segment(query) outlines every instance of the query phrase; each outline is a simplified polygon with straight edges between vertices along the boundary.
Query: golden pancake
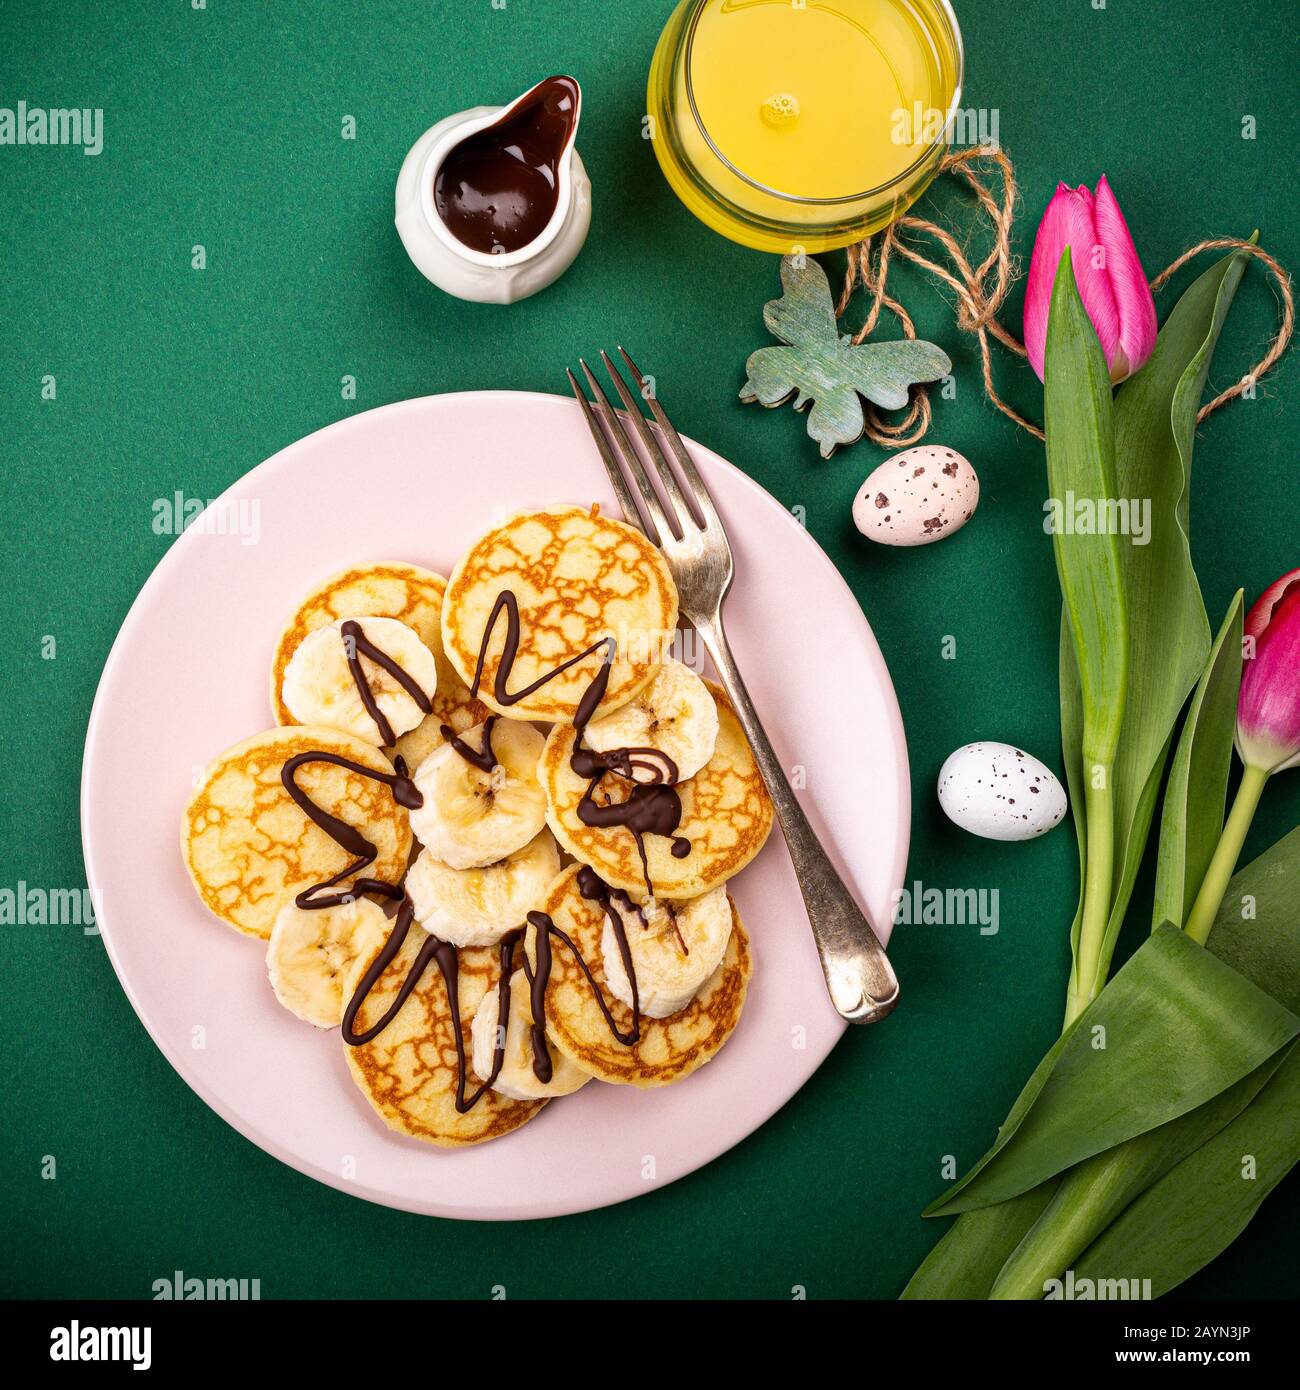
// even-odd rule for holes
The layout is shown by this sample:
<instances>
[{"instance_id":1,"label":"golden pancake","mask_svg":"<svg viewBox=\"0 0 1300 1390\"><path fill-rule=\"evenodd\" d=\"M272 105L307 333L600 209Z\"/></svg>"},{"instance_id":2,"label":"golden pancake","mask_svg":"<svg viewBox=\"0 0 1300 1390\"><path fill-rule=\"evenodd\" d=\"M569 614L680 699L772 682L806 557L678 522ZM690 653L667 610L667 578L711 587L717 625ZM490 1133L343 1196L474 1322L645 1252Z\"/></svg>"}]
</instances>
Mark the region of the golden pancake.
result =
<instances>
[{"instance_id":1,"label":"golden pancake","mask_svg":"<svg viewBox=\"0 0 1300 1390\"><path fill-rule=\"evenodd\" d=\"M279 911L300 892L341 872L354 858L305 815L283 786L280 773L287 760L303 752L327 752L391 777L394 767L379 749L337 731L313 726L292 726L264 732L229 748L207 767L186 808L181 827L182 851L188 871L204 904L222 920L247 935L268 939ZM355 828L378 849L377 859L362 874L396 883L404 874L412 842L407 811L395 802L389 785L332 764L316 763L299 768L296 783L319 807Z\"/></svg>"},{"instance_id":2,"label":"golden pancake","mask_svg":"<svg viewBox=\"0 0 1300 1390\"><path fill-rule=\"evenodd\" d=\"M552 969L546 992L546 1027L553 1044L579 1067L603 1081L645 1088L673 1084L710 1060L728 1039L740 1017L753 967L748 936L732 902L733 927L723 963L684 1010L662 1019L641 1018L639 1042L628 1046L615 1038L571 949L552 935ZM626 1036L632 1028L632 1010L610 994L602 963L601 938L606 919L602 904L583 898L575 882L581 866L572 864L552 883L544 910L576 946L591 970L620 1032ZM530 963L535 963L536 927L529 926L525 944Z\"/></svg>"},{"instance_id":3,"label":"golden pancake","mask_svg":"<svg viewBox=\"0 0 1300 1390\"><path fill-rule=\"evenodd\" d=\"M356 1047L343 1044L348 1066L362 1094L391 1130L445 1148L481 1143L502 1136L528 1122L547 1102L520 1102L488 1090L467 1113L456 1111L457 1055L446 985L438 963L430 958L419 981L394 1018L377 1037ZM471 1097L480 1084L468 1061L472 1054L471 1025L479 1003L500 978L498 947L460 949L458 983L460 1026L466 1057L465 1095ZM362 1034L390 1008L428 935L413 922L406 939L363 1003L354 1022L354 1031ZM348 984L349 998L376 955L377 949L358 962Z\"/></svg>"},{"instance_id":4,"label":"golden pancake","mask_svg":"<svg viewBox=\"0 0 1300 1390\"><path fill-rule=\"evenodd\" d=\"M511 693L525 688L608 637L616 639L617 651L599 713L607 713L630 699L652 679L667 652L678 618L677 593L662 555L642 533L624 523L601 516L596 508L563 507L519 513L478 540L452 571L442 610L442 647L464 682L471 685L490 614L503 591L514 593L520 612L520 641L507 687ZM581 698L608 655L604 645L512 706L497 702L493 691L506 639L506 613L500 612L489 642L479 694L483 702L507 717L571 723Z\"/></svg>"},{"instance_id":5,"label":"golden pancake","mask_svg":"<svg viewBox=\"0 0 1300 1390\"><path fill-rule=\"evenodd\" d=\"M442 743L439 727L445 723L460 733L485 719L490 712L473 698L443 653L440 618L446 581L435 573L403 562L377 562L344 569L316 586L286 623L277 642L271 669L271 703L277 723L288 726L296 722L282 699L285 667L306 635L343 618L391 617L413 629L438 661L438 686L431 699L433 710L417 727L399 738L393 752L404 757L412 773L430 750Z\"/></svg>"},{"instance_id":6,"label":"golden pancake","mask_svg":"<svg viewBox=\"0 0 1300 1390\"><path fill-rule=\"evenodd\" d=\"M683 812L676 834L690 841L691 852L680 860L672 855L672 840L652 834L643 837L650 876L657 897L687 900L724 883L753 859L765 842L773 823L773 805L740 724L721 686L706 681L718 708L719 726L713 757L695 776L677 785ZM609 885L643 897L647 887L635 836L626 827L592 827L582 824L577 810L589 783L569 766L575 737L572 726L555 726L549 734L537 772L548 799L547 821L563 849L595 870ZM611 774L603 779L594 797L598 804L625 800L632 784Z\"/></svg>"}]
</instances>

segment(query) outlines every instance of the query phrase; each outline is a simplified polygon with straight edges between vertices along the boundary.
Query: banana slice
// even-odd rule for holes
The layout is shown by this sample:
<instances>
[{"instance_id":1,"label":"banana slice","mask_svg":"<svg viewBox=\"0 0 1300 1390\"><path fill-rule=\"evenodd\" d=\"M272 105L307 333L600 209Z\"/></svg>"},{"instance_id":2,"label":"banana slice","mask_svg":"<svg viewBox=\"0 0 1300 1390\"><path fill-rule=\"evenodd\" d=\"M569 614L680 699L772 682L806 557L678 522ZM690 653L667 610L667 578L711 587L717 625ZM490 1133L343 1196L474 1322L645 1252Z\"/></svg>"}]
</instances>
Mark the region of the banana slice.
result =
<instances>
[{"instance_id":1,"label":"banana slice","mask_svg":"<svg viewBox=\"0 0 1300 1390\"><path fill-rule=\"evenodd\" d=\"M653 748L667 755L677 767L677 781L685 781L701 770L713 756L719 728L717 705L703 680L678 660L667 659L651 682L626 704L587 725L585 745L600 753L622 748ZM654 761L632 757L632 779L644 782L661 780L661 770Z\"/></svg>"},{"instance_id":2,"label":"banana slice","mask_svg":"<svg viewBox=\"0 0 1300 1390\"><path fill-rule=\"evenodd\" d=\"M356 959L372 954L386 938L391 925L379 906L368 899L359 899L333 908L303 910L290 901L278 914L269 939L266 961L269 979L279 1002L301 1020L322 1028L339 1026L343 1016L345 982Z\"/></svg>"},{"instance_id":3,"label":"banana slice","mask_svg":"<svg viewBox=\"0 0 1300 1390\"><path fill-rule=\"evenodd\" d=\"M642 906L645 923L634 908L614 899L610 902L623 921L636 976L641 1013L650 1018L663 1018L685 1009L722 963L731 934L732 914L724 887L719 887L697 898L677 903L651 900ZM612 925L606 920L601 939L602 963L611 994L631 1008L632 992Z\"/></svg>"},{"instance_id":4,"label":"banana slice","mask_svg":"<svg viewBox=\"0 0 1300 1390\"><path fill-rule=\"evenodd\" d=\"M410 814L411 827L422 844L442 863L457 870L489 866L519 851L537 836L545 824L546 798L537 778L537 766L544 743L543 736L528 723L495 719L491 724L491 745L497 763L489 774L462 757L449 742L432 751L422 763L414 780L425 804ZM472 750L483 749L485 725L479 725L460 736Z\"/></svg>"},{"instance_id":5,"label":"banana slice","mask_svg":"<svg viewBox=\"0 0 1300 1390\"><path fill-rule=\"evenodd\" d=\"M583 1086L593 1078L553 1046L548 1047L552 1065L552 1077L547 1083L539 1080L534 1071L530 986L523 970L515 970L509 979L510 1000L502 1067L490 1089L515 1100L531 1100L569 1095ZM472 1022L472 1068L481 1080L486 1080L491 1073L499 1027L499 984L486 993Z\"/></svg>"},{"instance_id":6,"label":"banana slice","mask_svg":"<svg viewBox=\"0 0 1300 1390\"><path fill-rule=\"evenodd\" d=\"M519 851L485 867L457 870L437 860L427 847L410 867L405 885L413 904L416 919L429 932L458 947L487 946L498 942L507 932L522 925L528 912L539 907L551 882L561 868L558 848L549 830L544 829Z\"/></svg>"},{"instance_id":7,"label":"banana slice","mask_svg":"<svg viewBox=\"0 0 1300 1390\"><path fill-rule=\"evenodd\" d=\"M355 620L367 640L401 668L431 700L439 683L436 658L411 627L396 619L371 616L353 620L341 619L305 636L286 666L281 694L284 703L297 723L335 728L377 746L385 741L375 720L366 709L347 661L352 643L341 632L344 623ZM363 653L359 654L362 670L379 709L390 724L394 738L416 727L426 716L414 698L391 673Z\"/></svg>"}]
</instances>

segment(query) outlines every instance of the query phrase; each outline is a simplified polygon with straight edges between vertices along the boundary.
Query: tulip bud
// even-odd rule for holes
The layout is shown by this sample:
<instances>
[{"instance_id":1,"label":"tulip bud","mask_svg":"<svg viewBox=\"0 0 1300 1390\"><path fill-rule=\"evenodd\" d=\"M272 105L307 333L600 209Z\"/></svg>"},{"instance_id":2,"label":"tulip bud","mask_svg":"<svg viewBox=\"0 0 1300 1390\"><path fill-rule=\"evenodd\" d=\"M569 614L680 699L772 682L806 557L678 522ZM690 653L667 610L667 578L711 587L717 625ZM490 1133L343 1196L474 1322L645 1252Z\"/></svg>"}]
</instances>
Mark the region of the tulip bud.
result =
<instances>
[{"instance_id":1,"label":"tulip bud","mask_svg":"<svg viewBox=\"0 0 1300 1390\"><path fill-rule=\"evenodd\" d=\"M1270 774L1300 764L1300 568L1283 576L1264 592L1248 613L1243 630L1254 643L1254 654L1245 661L1238 703L1236 745L1244 764Z\"/></svg>"},{"instance_id":2,"label":"tulip bud","mask_svg":"<svg viewBox=\"0 0 1300 1390\"><path fill-rule=\"evenodd\" d=\"M1101 344L1113 384L1118 384L1144 365L1154 349L1157 333L1156 312L1151 292L1122 212L1104 175L1094 194L1083 185L1074 190L1060 183L1040 222L1029 269L1024 314L1024 338L1028 358L1040 380L1044 377L1044 356L1051 296L1059 261L1066 245L1072 248L1072 263L1080 296Z\"/></svg>"}]
</instances>

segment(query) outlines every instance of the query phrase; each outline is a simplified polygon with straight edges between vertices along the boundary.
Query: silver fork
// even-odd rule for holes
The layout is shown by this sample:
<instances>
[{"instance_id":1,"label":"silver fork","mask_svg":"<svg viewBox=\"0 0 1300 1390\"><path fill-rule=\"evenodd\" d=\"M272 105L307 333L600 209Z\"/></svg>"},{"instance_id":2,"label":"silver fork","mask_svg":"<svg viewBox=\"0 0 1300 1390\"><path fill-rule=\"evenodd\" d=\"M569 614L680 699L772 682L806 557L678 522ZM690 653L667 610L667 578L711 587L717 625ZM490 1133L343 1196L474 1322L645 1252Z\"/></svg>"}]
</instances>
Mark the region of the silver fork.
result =
<instances>
[{"instance_id":1,"label":"silver fork","mask_svg":"<svg viewBox=\"0 0 1300 1390\"><path fill-rule=\"evenodd\" d=\"M802 810L761 723L732 655L723 625L722 604L735 575L731 550L722 522L706 486L678 434L626 350L618 349L659 430L653 431L609 355L600 354L627 415L615 411L585 360L579 363L595 403L589 403L572 371L566 373L594 438L626 520L661 548L677 586L681 608L704 642L746 734L770 794L789 849L834 1007L849 1022L872 1023L890 1014L898 1000L898 981L870 922L835 869ZM671 516L666 512L624 423L625 418L636 435L670 506ZM679 481L668 454L682 474Z\"/></svg>"}]
</instances>

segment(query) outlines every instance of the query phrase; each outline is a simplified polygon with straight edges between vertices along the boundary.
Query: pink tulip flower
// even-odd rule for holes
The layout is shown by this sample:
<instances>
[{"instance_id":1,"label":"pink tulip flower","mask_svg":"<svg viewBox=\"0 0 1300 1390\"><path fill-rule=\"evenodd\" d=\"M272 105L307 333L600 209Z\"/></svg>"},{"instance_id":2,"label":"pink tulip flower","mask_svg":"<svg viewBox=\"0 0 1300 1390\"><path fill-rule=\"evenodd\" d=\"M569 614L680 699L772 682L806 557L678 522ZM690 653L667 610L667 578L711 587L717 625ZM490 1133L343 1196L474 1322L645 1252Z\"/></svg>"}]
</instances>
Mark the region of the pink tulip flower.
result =
<instances>
[{"instance_id":1,"label":"pink tulip flower","mask_svg":"<svg viewBox=\"0 0 1300 1390\"><path fill-rule=\"evenodd\" d=\"M1254 655L1245 662L1238 704L1237 747L1243 762L1269 774L1300 765L1300 569L1289 572L1268 588L1252 607L1244 623L1245 634L1254 640Z\"/></svg>"},{"instance_id":2,"label":"pink tulip flower","mask_svg":"<svg viewBox=\"0 0 1300 1390\"><path fill-rule=\"evenodd\" d=\"M1269 776L1300 764L1300 568L1281 577L1262 594L1247 614L1243 626L1247 642L1237 710L1236 747L1244 765L1234 803L1183 930L1203 946L1212 928Z\"/></svg>"},{"instance_id":3,"label":"pink tulip flower","mask_svg":"<svg viewBox=\"0 0 1300 1390\"><path fill-rule=\"evenodd\" d=\"M1117 385L1144 365L1155 347L1158 323L1152 294L1120 207L1103 174L1094 195L1085 185L1072 189L1060 183L1039 224L1028 276L1024 314L1024 339L1028 358L1040 380L1044 378L1044 358L1051 296L1061 254L1066 245L1072 248L1072 267L1082 302L1102 345L1112 382Z\"/></svg>"}]
</instances>

